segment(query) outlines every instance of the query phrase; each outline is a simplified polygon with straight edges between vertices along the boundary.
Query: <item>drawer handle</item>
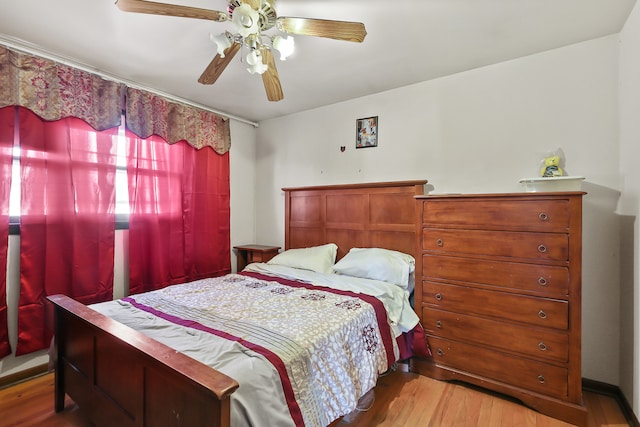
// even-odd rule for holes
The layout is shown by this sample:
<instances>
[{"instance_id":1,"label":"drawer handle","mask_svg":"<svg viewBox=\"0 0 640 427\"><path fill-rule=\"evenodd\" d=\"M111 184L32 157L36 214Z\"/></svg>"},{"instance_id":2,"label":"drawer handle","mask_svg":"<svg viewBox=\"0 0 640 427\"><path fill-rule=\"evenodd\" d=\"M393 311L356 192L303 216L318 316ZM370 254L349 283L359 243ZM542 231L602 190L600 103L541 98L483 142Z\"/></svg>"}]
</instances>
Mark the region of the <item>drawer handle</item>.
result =
<instances>
[{"instance_id":1,"label":"drawer handle","mask_svg":"<svg viewBox=\"0 0 640 427\"><path fill-rule=\"evenodd\" d=\"M435 298L437 301L441 301L442 299L442 295L440 293L436 293L438 294L435 294Z\"/></svg>"},{"instance_id":2,"label":"drawer handle","mask_svg":"<svg viewBox=\"0 0 640 427\"><path fill-rule=\"evenodd\" d=\"M542 319L546 319L547 317L547 313L542 310L541 309L538 313L538 316Z\"/></svg>"},{"instance_id":3,"label":"drawer handle","mask_svg":"<svg viewBox=\"0 0 640 427\"><path fill-rule=\"evenodd\" d=\"M538 215L540 221L548 221L549 219L548 213L542 212Z\"/></svg>"},{"instance_id":4,"label":"drawer handle","mask_svg":"<svg viewBox=\"0 0 640 427\"><path fill-rule=\"evenodd\" d=\"M436 322L436 327L440 329L442 328L442 322L443 321L439 320L437 321Z\"/></svg>"},{"instance_id":5,"label":"drawer handle","mask_svg":"<svg viewBox=\"0 0 640 427\"><path fill-rule=\"evenodd\" d=\"M539 277L538 282L540 286L547 286L547 280L543 277Z\"/></svg>"},{"instance_id":6,"label":"drawer handle","mask_svg":"<svg viewBox=\"0 0 640 427\"><path fill-rule=\"evenodd\" d=\"M439 238L441 239L437 239L436 242L437 246L442 247L443 247L443 239Z\"/></svg>"},{"instance_id":7,"label":"drawer handle","mask_svg":"<svg viewBox=\"0 0 640 427\"><path fill-rule=\"evenodd\" d=\"M444 356L444 351L440 348L438 348L437 351L437 355L440 356Z\"/></svg>"},{"instance_id":8,"label":"drawer handle","mask_svg":"<svg viewBox=\"0 0 640 427\"><path fill-rule=\"evenodd\" d=\"M544 245L542 244L537 247L539 248L537 248L540 253L546 253L547 251L547 247Z\"/></svg>"},{"instance_id":9,"label":"drawer handle","mask_svg":"<svg viewBox=\"0 0 640 427\"><path fill-rule=\"evenodd\" d=\"M538 347L540 351L547 351L547 346L543 342L539 342Z\"/></svg>"},{"instance_id":10,"label":"drawer handle","mask_svg":"<svg viewBox=\"0 0 640 427\"><path fill-rule=\"evenodd\" d=\"M537 378L540 383L543 384L545 383L545 377L543 375L539 374Z\"/></svg>"}]
</instances>

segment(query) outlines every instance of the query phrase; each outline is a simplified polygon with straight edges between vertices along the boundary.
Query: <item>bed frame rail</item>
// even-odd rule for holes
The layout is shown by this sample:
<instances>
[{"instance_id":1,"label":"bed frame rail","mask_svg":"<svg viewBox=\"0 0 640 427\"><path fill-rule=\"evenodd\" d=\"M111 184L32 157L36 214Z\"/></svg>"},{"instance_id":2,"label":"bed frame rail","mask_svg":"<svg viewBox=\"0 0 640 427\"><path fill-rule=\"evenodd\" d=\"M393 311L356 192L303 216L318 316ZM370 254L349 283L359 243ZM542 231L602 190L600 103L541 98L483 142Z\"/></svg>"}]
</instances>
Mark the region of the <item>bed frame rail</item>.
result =
<instances>
[{"instance_id":1,"label":"bed frame rail","mask_svg":"<svg viewBox=\"0 0 640 427\"><path fill-rule=\"evenodd\" d=\"M82 412L98 426L201 426L230 427L230 396L239 386L235 380L179 352L107 317L64 295L46 297L54 306L55 362L55 409L57 413L64 409L65 395L70 395Z\"/></svg>"}]
</instances>

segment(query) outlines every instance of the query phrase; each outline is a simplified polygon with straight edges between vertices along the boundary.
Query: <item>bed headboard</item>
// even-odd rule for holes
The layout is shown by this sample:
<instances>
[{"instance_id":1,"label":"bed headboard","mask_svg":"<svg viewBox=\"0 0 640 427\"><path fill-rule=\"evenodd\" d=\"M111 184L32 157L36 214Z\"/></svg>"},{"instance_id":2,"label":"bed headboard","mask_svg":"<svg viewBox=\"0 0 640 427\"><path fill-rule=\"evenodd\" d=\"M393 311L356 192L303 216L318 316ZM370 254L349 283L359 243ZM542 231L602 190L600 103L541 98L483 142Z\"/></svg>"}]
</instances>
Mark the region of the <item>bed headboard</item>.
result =
<instances>
[{"instance_id":1,"label":"bed headboard","mask_svg":"<svg viewBox=\"0 0 640 427\"><path fill-rule=\"evenodd\" d=\"M285 193L285 249L309 247L335 242L338 246L338 259L345 255L352 247L378 247L396 250L414 255L416 234L415 205L414 196L423 194L426 180L386 182L289 188L282 189Z\"/></svg>"}]
</instances>

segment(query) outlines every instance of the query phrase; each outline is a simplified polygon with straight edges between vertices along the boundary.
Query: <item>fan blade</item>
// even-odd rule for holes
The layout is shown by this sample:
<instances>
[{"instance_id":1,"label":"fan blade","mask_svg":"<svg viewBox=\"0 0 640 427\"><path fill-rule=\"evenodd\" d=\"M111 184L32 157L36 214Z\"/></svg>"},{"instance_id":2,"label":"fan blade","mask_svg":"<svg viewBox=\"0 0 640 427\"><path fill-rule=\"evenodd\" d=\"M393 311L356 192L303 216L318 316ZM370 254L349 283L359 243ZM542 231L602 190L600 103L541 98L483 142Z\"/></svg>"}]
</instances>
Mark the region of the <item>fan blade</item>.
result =
<instances>
[{"instance_id":1,"label":"fan blade","mask_svg":"<svg viewBox=\"0 0 640 427\"><path fill-rule=\"evenodd\" d=\"M121 11L140 13L182 17L210 20L220 22L227 21L229 18L226 13L217 11L192 7L161 3L143 0L117 0L116 4Z\"/></svg>"},{"instance_id":2,"label":"fan blade","mask_svg":"<svg viewBox=\"0 0 640 427\"><path fill-rule=\"evenodd\" d=\"M263 82L268 100L277 102L283 99L284 97L273 55L269 49L263 48L261 52L263 59L263 63L266 63L268 67L266 71L262 75Z\"/></svg>"},{"instance_id":3,"label":"fan blade","mask_svg":"<svg viewBox=\"0 0 640 427\"><path fill-rule=\"evenodd\" d=\"M338 21L308 18L286 17L278 17L277 22L278 28L282 31L293 34L314 36L346 41L358 42L362 42L367 34L364 24L357 22Z\"/></svg>"},{"instance_id":4,"label":"fan blade","mask_svg":"<svg viewBox=\"0 0 640 427\"><path fill-rule=\"evenodd\" d=\"M239 50L241 45L237 43L234 43L225 50L225 57L223 58L217 54L207 67L198 80L199 83L208 85L214 83L220 76L224 70Z\"/></svg>"}]
</instances>

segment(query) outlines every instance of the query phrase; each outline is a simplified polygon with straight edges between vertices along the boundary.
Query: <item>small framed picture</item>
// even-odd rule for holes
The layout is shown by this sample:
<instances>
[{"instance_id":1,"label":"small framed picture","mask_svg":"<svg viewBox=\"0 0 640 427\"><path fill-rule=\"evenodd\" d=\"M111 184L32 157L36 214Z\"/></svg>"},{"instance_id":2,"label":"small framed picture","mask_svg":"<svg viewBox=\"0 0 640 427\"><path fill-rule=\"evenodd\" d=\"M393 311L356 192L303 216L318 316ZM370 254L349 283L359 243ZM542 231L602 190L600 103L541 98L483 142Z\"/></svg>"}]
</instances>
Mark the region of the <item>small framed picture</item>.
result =
<instances>
[{"instance_id":1,"label":"small framed picture","mask_svg":"<svg viewBox=\"0 0 640 427\"><path fill-rule=\"evenodd\" d=\"M356 122L356 148L376 147L378 144L378 116L373 117L357 119Z\"/></svg>"}]
</instances>

